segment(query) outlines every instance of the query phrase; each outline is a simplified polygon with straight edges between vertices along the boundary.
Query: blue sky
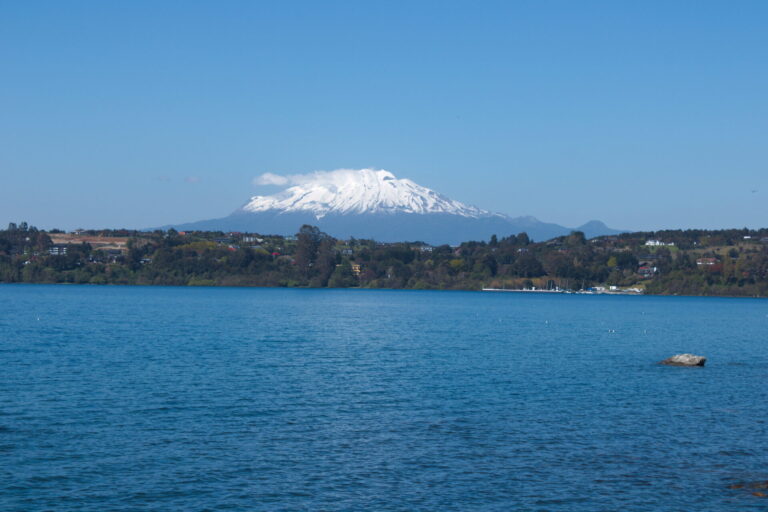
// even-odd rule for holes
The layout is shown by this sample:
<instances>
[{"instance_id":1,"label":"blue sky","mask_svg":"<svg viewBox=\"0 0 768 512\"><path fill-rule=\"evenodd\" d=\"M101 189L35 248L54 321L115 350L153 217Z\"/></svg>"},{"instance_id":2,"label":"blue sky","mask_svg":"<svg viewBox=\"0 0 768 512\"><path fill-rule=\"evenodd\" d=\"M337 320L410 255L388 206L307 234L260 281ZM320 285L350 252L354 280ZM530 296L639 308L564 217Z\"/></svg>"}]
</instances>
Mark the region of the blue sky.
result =
<instances>
[{"instance_id":1,"label":"blue sky","mask_svg":"<svg viewBox=\"0 0 768 512\"><path fill-rule=\"evenodd\" d=\"M768 227L768 3L763 1L589 2L251 2L49 2L0 2L0 222L25 220L39 227L145 227L224 216L258 193L272 192L251 183L261 173L293 174L340 168L378 167L478 207L573 226L595 218L622 229Z\"/></svg>"}]
</instances>

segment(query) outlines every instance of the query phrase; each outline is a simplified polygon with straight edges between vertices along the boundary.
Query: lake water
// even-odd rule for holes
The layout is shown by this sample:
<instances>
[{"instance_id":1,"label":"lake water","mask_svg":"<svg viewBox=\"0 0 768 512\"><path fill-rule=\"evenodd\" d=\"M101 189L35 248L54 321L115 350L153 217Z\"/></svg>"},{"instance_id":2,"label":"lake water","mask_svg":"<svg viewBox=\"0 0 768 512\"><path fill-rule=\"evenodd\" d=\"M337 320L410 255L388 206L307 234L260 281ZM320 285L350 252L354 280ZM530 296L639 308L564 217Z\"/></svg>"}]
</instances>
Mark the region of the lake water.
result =
<instances>
[{"instance_id":1,"label":"lake water","mask_svg":"<svg viewBox=\"0 0 768 512\"><path fill-rule=\"evenodd\" d=\"M767 509L768 499L728 488L732 483L768 479L768 300L748 299L549 295L458 292L2 285L0 293L0 511L257 510L740 511ZM706 368L667 368L653 363L681 351L708 356Z\"/></svg>"}]
</instances>

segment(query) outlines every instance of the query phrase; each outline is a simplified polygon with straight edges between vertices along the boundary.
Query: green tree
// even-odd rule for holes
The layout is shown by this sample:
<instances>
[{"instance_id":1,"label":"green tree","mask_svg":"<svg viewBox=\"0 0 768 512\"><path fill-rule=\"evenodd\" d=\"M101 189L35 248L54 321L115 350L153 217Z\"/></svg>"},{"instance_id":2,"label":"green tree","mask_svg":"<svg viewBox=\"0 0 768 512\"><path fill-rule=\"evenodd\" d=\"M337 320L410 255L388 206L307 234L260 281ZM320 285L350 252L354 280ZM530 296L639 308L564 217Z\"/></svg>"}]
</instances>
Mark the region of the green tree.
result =
<instances>
[{"instance_id":1,"label":"green tree","mask_svg":"<svg viewBox=\"0 0 768 512\"><path fill-rule=\"evenodd\" d=\"M516 274L522 277L538 277L544 275L544 270L538 259L533 255L529 253L524 253L513 265L513 269Z\"/></svg>"},{"instance_id":2,"label":"green tree","mask_svg":"<svg viewBox=\"0 0 768 512\"><path fill-rule=\"evenodd\" d=\"M345 288L357 286L357 280L352 271L351 264L348 262L337 265L328 282L328 287L335 288Z\"/></svg>"}]
</instances>

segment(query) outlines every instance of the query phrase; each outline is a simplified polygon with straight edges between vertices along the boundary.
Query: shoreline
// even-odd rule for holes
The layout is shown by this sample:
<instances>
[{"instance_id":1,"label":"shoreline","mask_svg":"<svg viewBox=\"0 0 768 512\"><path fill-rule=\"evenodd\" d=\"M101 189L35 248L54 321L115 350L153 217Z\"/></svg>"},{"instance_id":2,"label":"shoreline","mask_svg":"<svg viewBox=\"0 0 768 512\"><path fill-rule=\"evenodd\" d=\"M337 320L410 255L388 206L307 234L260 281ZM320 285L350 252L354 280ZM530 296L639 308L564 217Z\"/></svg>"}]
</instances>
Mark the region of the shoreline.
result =
<instances>
[{"instance_id":1,"label":"shoreline","mask_svg":"<svg viewBox=\"0 0 768 512\"><path fill-rule=\"evenodd\" d=\"M501 292L524 293L544 293L567 294L590 295L647 295L643 291L625 290L602 290L598 291L592 290L577 290L549 289L516 289L482 288L482 292Z\"/></svg>"},{"instance_id":2,"label":"shoreline","mask_svg":"<svg viewBox=\"0 0 768 512\"><path fill-rule=\"evenodd\" d=\"M224 285L172 285L150 284L104 283L102 284L86 283L0 282L0 286L72 286L95 287L137 287L146 288L150 287L167 288L209 288L258 289L309 290L353 290L425 292L475 292L479 293L498 292L533 293L541 293L565 295L614 296L678 297L705 298L759 299L768 299L768 296L726 295L699 295L642 293L600 292L587 292L536 290L526 290L474 288L470 289L435 288L422 289L418 288L378 288L356 287L320 287L278 286Z\"/></svg>"}]
</instances>

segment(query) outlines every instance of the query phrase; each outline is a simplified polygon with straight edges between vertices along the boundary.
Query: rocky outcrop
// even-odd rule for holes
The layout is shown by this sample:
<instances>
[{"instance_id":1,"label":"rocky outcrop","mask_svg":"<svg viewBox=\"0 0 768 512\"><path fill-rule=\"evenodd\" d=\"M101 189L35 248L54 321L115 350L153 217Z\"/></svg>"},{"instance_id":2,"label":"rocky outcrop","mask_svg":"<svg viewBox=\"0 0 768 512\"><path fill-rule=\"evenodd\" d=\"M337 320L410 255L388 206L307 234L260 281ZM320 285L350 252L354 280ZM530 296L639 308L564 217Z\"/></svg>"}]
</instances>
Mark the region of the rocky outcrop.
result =
<instances>
[{"instance_id":1,"label":"rocky outcrop","mask_svg":"<svg viewBox=\"0 0 768 512\"><path fill-rule=\"evenodd\" d=\"M704 366L706 361L706 357L686 353L684 354L678 354L659 362L659 364L674 366Z\"/></svg>"}]
</instances>

